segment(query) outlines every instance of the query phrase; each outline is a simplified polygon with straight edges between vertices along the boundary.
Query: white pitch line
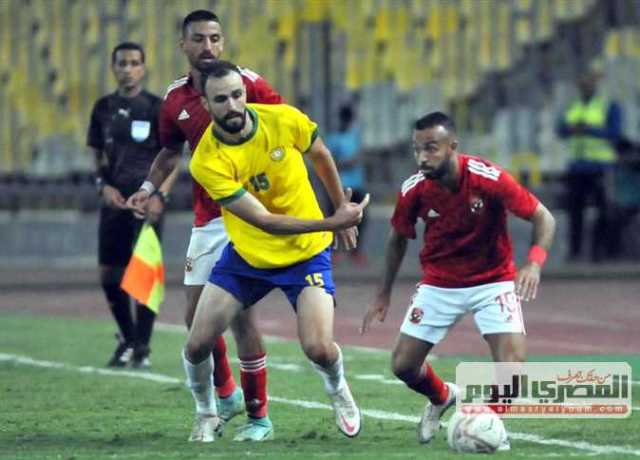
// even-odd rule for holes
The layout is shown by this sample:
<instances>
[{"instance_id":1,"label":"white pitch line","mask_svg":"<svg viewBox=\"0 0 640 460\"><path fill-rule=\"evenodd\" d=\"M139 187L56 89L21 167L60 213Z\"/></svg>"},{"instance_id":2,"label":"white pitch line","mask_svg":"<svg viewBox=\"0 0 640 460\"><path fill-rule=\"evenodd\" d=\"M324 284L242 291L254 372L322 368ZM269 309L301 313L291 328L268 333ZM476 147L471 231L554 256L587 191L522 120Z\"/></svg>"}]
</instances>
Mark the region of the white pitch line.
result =
<instances>
[{"instance_id":1,"label":"white pitch line","mask_svg":"<svg viewBox=\"0 0 640 460\"><path fill-rule=\"evenodd\" d=\"M388 379L380 374L357 374L352 376L356 379L361 380L375 381L379 383L393 385L404 385L404 383L398 379Z\"/></svg>"},{"instance_id":2,"label":"white pitch line","mask_svg":"<svg viewBox=\"0 0 640 460\"><path fill-rule=\"evenodd\" d=\"M67 370L89 374L90 373L119 377L137 378L161 383L182 384L183 380L163 374L148 372L119 371L85 366L76 366L58 362L39 360L28 357L10 354L0 353L0 362L13 362L20 364L37 367ZM533 434L509 431L510 438L545 445L551 445L586 451L596 454L618 454L631 455L640 457L640 450L622 446L596 445L586 442L573 441L558 439L549 439ZM363 409L361 414L374 419L399 421L413 423L419 423L419 417L378 410ZM304 400L295 400L273 396L269 396L270 401L312 409L333 410L329 404Z\"/></svg>"},{"instance_id":3,"label":"white pitch line","mask_svg":"<svg viewBox=\"0 0 640 460\"><path fill-rule=\"evenodd\" d=\"M510 457L521 457L529 459L536 458L568 458L572 457L599 456L600 454L593 452L587 452L589 453L581 452L573 452L569 453L565 452L561 453L547 453L543 454L539 453L534 454L521 452L509 452Z\"/></svg>"},{"instance_id":4,"label":"white pitch line","mask_svg":"<svg viewBox=\"0 0 640 460\"><path fill-rule=\"evenodd\" d=\"M294 372L299 372L303 370L303 367L297 364L292 363L288 364L275 363L272 361L267 360L267 367L270 369L274 369L283 371ZM235 364L239 364L240 360L236 359L232 359L229 361Z\"/></svg>"},{"instance_id":5,"label":"white pitch line","mask_svg":"<svg viewBox=\"0 0 640 460\"><path fill-rule=\"evenodd\" d=\"M97 368L90 366L75 366L62 363L42 360L38 360L28 357L10 354L0 353L0 361L4 361L13 362L29 366L46 368L70 370L83 373L113 376L123 376L153 381L160 383L181 383L183 381L173 377L161 374L149 372L125 371Z\"/></svg>"},{"instance_id":6,"label":"white pitch line","mask_svg":"<svg viewBox=\"0 0 640 460\"><path fill-rule=\"evenodd\" d=\"M186 336L187 331L184 326L161 322L155 323L154 329L174 333L178 333ZM378 354L390 354L389 350L372 347L358 346L351 346L350 344L349 349L365 353ZM295 340L289 339L278 336L270 335L263 335L263 340L267 343L279 343L298 342ZM435 361L438 357L435 355L430 355L427 359L429 361Z\"/></svg>"}]
</instances>

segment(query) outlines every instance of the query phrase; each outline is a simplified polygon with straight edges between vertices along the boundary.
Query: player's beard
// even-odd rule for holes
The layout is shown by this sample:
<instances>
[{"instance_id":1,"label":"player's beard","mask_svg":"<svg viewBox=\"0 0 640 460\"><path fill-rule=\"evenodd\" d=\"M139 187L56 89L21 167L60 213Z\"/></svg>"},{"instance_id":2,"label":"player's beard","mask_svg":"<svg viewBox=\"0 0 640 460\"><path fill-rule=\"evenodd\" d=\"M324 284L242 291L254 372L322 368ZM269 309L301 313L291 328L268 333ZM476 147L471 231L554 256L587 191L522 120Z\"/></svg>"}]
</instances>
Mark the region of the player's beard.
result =
<instances>
[{"instance_id":1,"label":"player's beard","mask_svg":"<svg viewBox=\"0 0 640 460\"><path fill-rule=\"evenodd\" d=\"M202 54L195 59L192 63L193 67L195 67L198 71L202 73L206 73L210 71L210 70L217 60L217 58L212 54ZM212 60L206 63L200 59L204 57L209 58Z\"/></svg>"},{"instance_id":2,"label":"player's beard","mask_svg":"<svg viewBox=\"0 0 640 460\"><path fill-rule=\"evenodd\" d=\"M202 62L198 60L192 65L200 72L203 73L208 73L209 71L212 67L215 62L216 61L210 62Z\"/></svg>"},{"instance_id":3,"label":"player's beard","mask_svg":"<svg viewBox=\"0 0 640 460\"><path fill-rule=\"evenodd\" d=\"M246 125L247 115L246 108L241 115L236 113L234 114L229 114L223 118L214 117L214 120L217 126L218 126L228 133L235 134L243 130ZM232 125L227 122L232 119L233 119L241 117L242 119L241 123Z\"/></svg>"},{"instance_id":4,"label":"player's beard","mask_svg":"<svg viewBox=\"0 0 640 460\"><path fill-rule=\"evenodd\" d=\"M420 165L420 170L426 179L437 180L443 177L447 172L448 168L447 161L443 161L438 167L434 168L430 168L425 165Z\"/></svg>"}]
</instances>

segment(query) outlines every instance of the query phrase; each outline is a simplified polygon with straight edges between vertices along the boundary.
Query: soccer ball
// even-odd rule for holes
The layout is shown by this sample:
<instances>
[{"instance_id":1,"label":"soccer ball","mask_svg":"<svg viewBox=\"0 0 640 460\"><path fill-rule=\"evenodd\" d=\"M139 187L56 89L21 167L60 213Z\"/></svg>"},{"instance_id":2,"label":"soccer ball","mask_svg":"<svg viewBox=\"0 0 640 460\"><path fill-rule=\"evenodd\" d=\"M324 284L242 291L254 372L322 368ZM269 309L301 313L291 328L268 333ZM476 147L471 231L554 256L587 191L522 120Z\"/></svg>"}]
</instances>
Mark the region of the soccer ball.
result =
<instances>
[{"instance_id":1,"label":"soccer ball","mask_svg":"<svg viewBox=\"0 0 640 460\"><path fill-rule=\"evenodd\" d=\"M486 412L476 413L464 413L457 410L449 421L448 424L447 436L448 444L454 451L462 453L494 453L507 436L503 422L494 412L488 409Z\"/></svg>"}]
</instances>

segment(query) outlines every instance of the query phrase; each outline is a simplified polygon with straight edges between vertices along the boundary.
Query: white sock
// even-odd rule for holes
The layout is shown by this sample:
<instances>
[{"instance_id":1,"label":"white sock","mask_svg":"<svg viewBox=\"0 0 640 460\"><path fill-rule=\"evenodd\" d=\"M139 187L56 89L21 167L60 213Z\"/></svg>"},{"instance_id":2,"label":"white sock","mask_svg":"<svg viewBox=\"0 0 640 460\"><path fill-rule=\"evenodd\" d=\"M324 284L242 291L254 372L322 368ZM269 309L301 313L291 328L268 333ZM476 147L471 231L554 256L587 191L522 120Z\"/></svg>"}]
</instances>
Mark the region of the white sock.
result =
<instances>
[{"instance_id":1,"label":"white sock","mask_svg":"<svg viewBox=\"0 0 640 460\"><path fill-rule=\"evenodd\" d=\"M187 386L191 391L196 404L196 413L204 415L217 415L217 407L213 390L213 363L210 355L202 362L197 364L193 364L187 360L183 349L182 356L183 364L187 378Z\"/></svg>"},{"instance_id":2,"label":"white sock","mask_svg":"<svg viewBox=\"0 0 640 460\"><path fill-rule=\"evenodd\" d=\"M338 357L336 361L328 367L325 368L315 363L310 363L323 379L325 389L327 393L335 393L342 388L345 383L343 362L341 350L339 346L335 344L338 350Z\"/></svg>"}]
</instances>

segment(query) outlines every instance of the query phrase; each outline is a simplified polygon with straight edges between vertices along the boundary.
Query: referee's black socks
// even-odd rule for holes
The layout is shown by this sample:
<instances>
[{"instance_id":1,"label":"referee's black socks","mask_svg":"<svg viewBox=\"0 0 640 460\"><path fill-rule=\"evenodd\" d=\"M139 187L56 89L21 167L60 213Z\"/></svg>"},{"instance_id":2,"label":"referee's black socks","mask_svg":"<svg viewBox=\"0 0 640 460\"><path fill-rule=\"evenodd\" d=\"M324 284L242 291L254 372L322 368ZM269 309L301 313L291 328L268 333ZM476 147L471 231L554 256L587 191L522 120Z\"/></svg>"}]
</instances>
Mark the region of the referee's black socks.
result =
<instances>
[{"instance_id":1,"label":"referee's black socks","mask_svg":"<svg viewBox=\"0 0 640 460\"><path fill-rule=\"evenodd\" d=\"M150 342L151 337L156 314L146 306L137 302L136 303L136 332L138 344L148 346Z\"/></svg>"},{"instance_id":2,"label":"referee's black socks","mask_svg":"<svg viewBox=\"0 0 640 460\"><path fill-rule=\"evenodd\" d=\"M121 334L126 343L133 345L136 341L136 333L131 312L130 300L129 295L120 288L119 284L101 284L110 307L112 314L118 325Z\"/></svg>"}]
</instances>

